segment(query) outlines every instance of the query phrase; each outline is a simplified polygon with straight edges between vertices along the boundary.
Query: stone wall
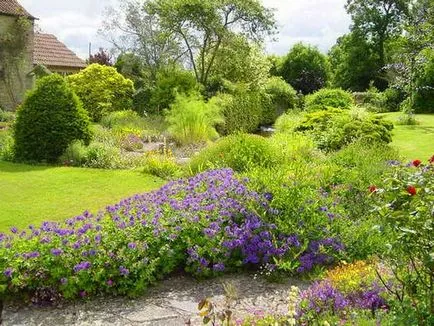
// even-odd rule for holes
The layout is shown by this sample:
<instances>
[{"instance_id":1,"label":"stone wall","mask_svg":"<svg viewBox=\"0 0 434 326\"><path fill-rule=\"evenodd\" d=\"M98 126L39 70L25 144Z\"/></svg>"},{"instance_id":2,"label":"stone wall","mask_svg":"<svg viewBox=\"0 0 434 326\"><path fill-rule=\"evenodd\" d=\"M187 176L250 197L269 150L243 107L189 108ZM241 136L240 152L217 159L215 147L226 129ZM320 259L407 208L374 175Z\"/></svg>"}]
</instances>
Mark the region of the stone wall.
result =
<instances>
[{"instance_id":1,"label":"stone wall","mask_svg":"<svg viewBox=\"0 0 434 326\"><path fill-rule=\"evenodd\" d=\"M33 84L33 77L29 75L33 68L33 51L34 29L34 23L33 20L29 32L28 43L24 57L22 61L19 65L18 70L10 80L10 83L5 83L5 81L0 78L0 106L1 107L8 110L14 110L22 101L27 90L32 88ZM7 32L15 22L17 18L0 14L0 35ZM2 62L0 62L0 77L1 75Z\"/></svg>"}]
</instances>

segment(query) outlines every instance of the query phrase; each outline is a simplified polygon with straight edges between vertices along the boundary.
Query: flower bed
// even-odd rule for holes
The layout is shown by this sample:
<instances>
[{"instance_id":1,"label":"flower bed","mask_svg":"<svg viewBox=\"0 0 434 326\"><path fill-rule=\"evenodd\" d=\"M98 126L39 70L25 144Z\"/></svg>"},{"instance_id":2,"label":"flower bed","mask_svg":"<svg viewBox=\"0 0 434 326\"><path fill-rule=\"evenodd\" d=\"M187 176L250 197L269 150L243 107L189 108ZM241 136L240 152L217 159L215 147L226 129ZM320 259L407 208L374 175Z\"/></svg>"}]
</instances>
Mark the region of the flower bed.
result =
<instances>
[{"instance_id":1,"label":"flower bed","mask_svg":"<svg viewBox=\"0 0 434 326\"><path fill-rule=\"evenodd\" d=\"M157 191L131 197L120 202L95 215L87 212L61 223L44 222L40 227L31 226L23 232L12 227L11 234L1 234L0 268L3 272L0 277L0 287L3 297L20 297L29 295L38 302L49 300L61 296L66 298L83 297L106 293L110 294L137 295L143 292L149 284L180 268L196 276L210 276L237 269L243 266L257 266L271 263L273 258L299 262L299 266L309 269L316 264L330 263L331 259L319 249L330 246L330 250L342 250L341 244L332 238L312 241L307 247L300 246L304 241L296 234L280 234L275 225L269 222L278 212L270 207L271 194L259 194L248 189L248 179L238 179L232 170L225 169L206 172L189 179L181 179L167 184Z\"/></svg>"}]
</instances>

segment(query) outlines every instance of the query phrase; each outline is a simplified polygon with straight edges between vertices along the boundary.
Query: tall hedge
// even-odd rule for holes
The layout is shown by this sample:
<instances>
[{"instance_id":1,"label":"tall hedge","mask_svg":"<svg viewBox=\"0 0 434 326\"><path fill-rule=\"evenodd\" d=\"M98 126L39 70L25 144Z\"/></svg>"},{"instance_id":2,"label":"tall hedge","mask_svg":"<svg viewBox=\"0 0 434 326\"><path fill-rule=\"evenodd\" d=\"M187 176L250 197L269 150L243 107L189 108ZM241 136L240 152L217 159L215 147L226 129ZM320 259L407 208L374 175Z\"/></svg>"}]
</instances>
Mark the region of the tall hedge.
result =
<instances>
[{"instance_id":1,"label":"tall hedge","mask_svg":"<svg viewBox=\"0 0 434 326\"><path fill-rule=\"evenodd\" d=\"M82 101L84 109L88 112L93 121L99 122L103 116L113 111L128 110L133 108L133 102L134 86L132 81L122 76L115 68L97 64L93 64L76 74L68 76L67 80L70 84L72 88Z\"/></svg>"},{"instance_id":2,"label":"tall hedge","mask_svg":"<svg viewBox=\"0 0 434 326\"><path fill-rule=\"evenodd\" d=\"M76 140L82 140L88 143L91 137L90 126L90 120L79 99L75 93L70 88L64 78L56 74L54 74L38 80L36 88L28 93L22 105L17 112L17 116L16 123L14 127L14 141L15 139L14 151L15 159L19 161L50 162L55 162L64 152L70 143Z\"/></svg>"}]
</instances>

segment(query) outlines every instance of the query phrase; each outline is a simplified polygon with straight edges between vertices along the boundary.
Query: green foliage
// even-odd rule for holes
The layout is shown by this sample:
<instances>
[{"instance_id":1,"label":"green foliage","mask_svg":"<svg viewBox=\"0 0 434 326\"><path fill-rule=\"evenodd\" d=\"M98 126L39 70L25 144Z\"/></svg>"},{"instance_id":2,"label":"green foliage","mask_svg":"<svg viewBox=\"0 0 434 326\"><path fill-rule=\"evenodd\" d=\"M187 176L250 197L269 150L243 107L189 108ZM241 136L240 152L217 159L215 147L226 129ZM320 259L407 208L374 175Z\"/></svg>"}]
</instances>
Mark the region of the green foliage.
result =
<instances>
[{"instance_id":1,"label":"green foliage","mask_svg":"<svg viewBox=\"0 0 434 326\"><path fill-rule=\"evenodd\" d=\"M182 176L183 172L181 168L177 163L171 151L164 147L163 151L157 152L152 152L147 154L144 164L143 172L152 175L159 177L163 179L171 179Z\"/></svg>"},{"instance_id":2,"label":"green foliage","mask_svg":"<svg viewBox=\"0 0 434 326\"><path fill-rule=\"evenodd\" d=\"M405 98L405 94L401 90L394 88L390 87L392 88L387 88L383 93L383 101L384 101L383 105L386 111L389 112L395 112L399 111L400 106L402 102L403 102Z\"/></svg>"},{"instance_id":3,"label":"green foliage","mask_svg":"<svg viewBox=\"0 0 434 326\"><path fill-rule=\"evenodd\" d=\"M13 112L9 111L5 111L0 108L0 123L4 122L5 123L10 123L14 121L16 116L17 115Z\"/></svg>"},{"instance_id":4,"label":"green foliage","mask_svg":"<svg viewBox=\"0 0 434 326\"><path fill-rule=\"evenodd\" d=\"M336 43L329 52L329 56L333 74L332 79L332 83L333 87L339 87L348 90L362 92L368 88L371 81L375 81L379 83L384 83L378 80L378 72L382 67L379 65L377 56L372 45L359 33L353 32L338 38Z\"/></svg>"},{"instance_id":5,"label":"green foliage","mask_svg":"<svg viewBox=\"0 0 434 326\"><path fill-rule=\"evenodd\" d=\"M288 84L282 79L278 77L272 77L268 79L263 91L263 98L262 119L261 124L268 125L273 124L279 116L289 110L295 109L297 100L297 95L295 90Z\"/></svg>"},{"instance_id":6,"label":"green foliage","mask_svg":"<svg viewBox=\"0 0 434 326\"><path fill-rule=\"evenodd\" d=\"M242 84L237 84L235 85L230 85L229 94L220 94L213 98L214 103L221 108L224 118L224 124L220 125L217 129L220 134L227 135L242 132L255 132L261 123L262 115L262 95L256 90L252 90L248 85Z\"/></svg>"},{"instance_id":7,"label":"green foliage","mask_svg":"<svg viewBox=\"0 0 434 326\"><path fill-rule=\"evenodd\" d=\"M426 63L424 64L423 69L419 77L416 81L416 86L418 90L414 98L414 106L415 112L420 113L434 113L434 55L434 51L432 50L430 51L426 50L427 54L425 55L426 59Z\"/></svg>"},{"instance_id":8,"label":"green foliage","mask_svg":"<svg viewBox=\"0 0 434 326\"><path fill-rule=\"evenodd\" d=\"M407 320L417 320L419 325L428 325L434 323L434 290L432 286L434 279L434 257L432 249L434 245L432 234L433 228L432 204L434 200L434 172L433 168L434 160L434 155L426 166L419 160L414 160L409 168L397 165L391 173L385 176L384 182L379 185L382 189L377 191L374 195L376 202L375 216L386 226L392 228L394 236L389 238L384 247L383 258L390 263L397 283L388 289L394 297L400 315Z\"/></svg>"},{"instance_id":9,"label":"green foliage","mask_svg":"<svg viewBox=\"0 0 434 326\"><path fill-rule=\"evenodd\" d=\"M261 87L267 81L271 65L264 53L263 49L259 45L254 43L252 44L242 36L238 35L234 35L233 37L227 40L220 48L214 60L213 68L212 68L210 76L211 80L215 83L215 80L225 80L234 83L243 83L248 84L254 88ZM209 90L209 85L206 86Z\"/></svg>"},{"instance_id":10,"label":"green foliage","mask_svg":"<svg viewBox=\"0 0 434 326\"><path fill-rule=\"evenodd\" d=\"M149 102L147 105L146 113L159 113L164 109L169 109L170 107L175 101L177 94L186 95L199 91L200 87L192 73L188 71L180 69L172 69L165 71L157 73L156 85L151 88Z\"/></svg>"},{"instance_id":11,"label":"green foliage","mask_svg":"<svg viewBox=\"0 0 434 326\"><path fill-rule=\"evenodd\" d=\"M33 27L31 20L24 16L16 16L12 24L6 24L6 28L2 23L2 30L0 34L0 82L6 92L2 95L7 97L14 107L19 105L20 99L15 95L19 92L24 92L25 90L23 80L27 76L24 76L24 72L20 69L23 64L25 57L30 35L30 31Z\"/></svg>"},{"instance_id":12,"label":"green foliage","mask_svg":"<svg viewBox=\"0 0 434 326\"><path fill-rule=\"evenodd\" d=\"M118 111L112 112L102 118L101 123L102 126L113 129L119 127L124 127L139 128L143 127L144 122L142 118L134 111L130 110L124 111Z\"/></svg>"},{"instance_id":13,"label":"green foliage","mask_svg":"<svg viewBox=\"0 0 434 326\"><path fill-rule=\"evenodd\" d=\"M300 112L294 111L296 112L288 112L282 115L277 119L275 124L274 125L274 129L275 127L277 133L292 133L294 130L300 123L303 118L303 116Z\"/></svg>"},{"instance_id":14,"label":"green foliage","mask_svg":"<svg viewBox=\"0 0 434 326\"><path fill-rule=\"evenodd\" d=\"M260 136L245 134L238 134L222 138L214 144L205 149L196 156L193 157L189 165L190 171L196 173L207 169L224 168L230 168L238 172L243 172L255 167L268 167L275 166L281 163L283 159L282 155L275 147L271 146L268 140Z\"/></svg>"},{"instance_id":15,"label":"green foliage","mask_svg":"<svg viewBox=\"0 0 434 326\"><path fill-rule=\"evenodd\" d=\"M303 120L295 129L295 131L306 132L312 137L319 148L326 151L333 151L338 149L357 140L361 140L369 142L377 142L390 143L392 140L390 131L393 129L393 124L382 119L382 117L370 114L360 109L347 110L335 109L329 109L306 114Z\"/></svg>"},{"instance_id":16,"label":"green foliage","mask_svg":"<svg viewBox=\"0 0 434 326\"><path fill-rule=\"evenodd\" d=\"M93 64L76 74L68 76L67 80L71 87L79 97L83 103L84 109L88 111L92 120L98 122L105 114L115 111L132 109L132 98L134 91L133 82L125 78L117 72L115 68L97 64Z\"/></svg>"},{"instance_id":17,"label":"green foliage","mask_svg":"<svg viewBox=\"0 0 434 326\"><path fill-rule=\"evenodd\" d=\"M14 128L14 138L15 142L14 149L16 159L20 161L55 162L64 152L71 143L76 140L82 140L88 143L91 137L91 133L89 127L89 118L86 112L82 107L81 102L61 76L53 74L39 80L35 89L29 92L22 106L18 111L16 121Z\"/></svg>"},{"instance_id":18,"label":"green foliage","mask_svg":"<svg viewBox=\"0 0 434 326\"><path fill-rule=\"evenodd\" d=\"M309 94L327 86L330 75L330 64L326 56L324 55L315 47L298 43L290 51L284 59L282 65L280 72L280 76L296 90L304 94Z\"/></svg>"},{"instance_id":19,"label":"green foliage","mask_svg":"<svg viewBox=\"0 0 434 326\"><path fill-rule=\"evenodd\" d=\"M408 0L371 0L367 1L363 0L347 0L346 9L351 16L353 23L351 29L363 36L365 40L373 43L375 52L378 57L378 64L380 68L384 67L386 63L386 54L385 47L387 41L397 36L402 32L403 22L405 16L408 12L409 4Z\"/></svg>"},{"instance_id":20,"label":"green foliage","mask_svg":"<svg viewBox=\"0 0 434 326\"><path fill-rule=\"evenodd\" d=\"M264 7L259 0L227 0L223 1L203 0L161 0L157 1L153 0L146 3L151 13L156 13L161 20L161 24L170 35L176 35L185 48L189 63L193 69L197 81L203 85L207 85L211 70L216 66L216 58L221 48L236 35L252 41L261 41L265 36L273 32L275 25L275 21L271 10Z\"/></svg>"},{"instance_id":21,"label":"green foliage","mask_svg":"<svg viewBox=\"0 0 434 326\"><path fill-rule=\"evenodd\" d=\"M98 142L93 142L86 148L85 155L82 159L82 164L86 167L94 168L111 169L123 168L121 152L119 148L114 146L111 146L107 144Z\"/></svg>"},{"instance_id":22,"label":"green foliage","mask_svg":"<svg viewBox=\"0 0 434 326\"><path fill-rule=\"evenodd\" d=\"M0 129L0 160L7 161L13 161L14 159L14 141L13 137L10 133L10 132L3 130Z\"/></svg>"},{"instance_id":23,"label":"green foliage","mask_svg":"<svg viewBox=\"0 0 434 326\"><path fill-rule=\"evenodd\" d=\"M218 136L215 126L224 121L220 112L220 107L215 103L215 99L206 103L201 96L197 95L183 96L179 94L167 115L166 119L169 125L168 130L169 134L180 144L184 145L216 139Z\"/></svg>"},{"instance_id":24,"label":"green foliage","mask_svg":"<svg viewBox=\"0 0 434 326\"><path fill-rule=\"evenodd\" d=\"M347 110L353 107L355 103L352 94L341 89L329 89L325 88L307 96L306 95L305 106L308 111L326 110L328 108L332 108L343 109Z\"/></svg>"}]
</instances>

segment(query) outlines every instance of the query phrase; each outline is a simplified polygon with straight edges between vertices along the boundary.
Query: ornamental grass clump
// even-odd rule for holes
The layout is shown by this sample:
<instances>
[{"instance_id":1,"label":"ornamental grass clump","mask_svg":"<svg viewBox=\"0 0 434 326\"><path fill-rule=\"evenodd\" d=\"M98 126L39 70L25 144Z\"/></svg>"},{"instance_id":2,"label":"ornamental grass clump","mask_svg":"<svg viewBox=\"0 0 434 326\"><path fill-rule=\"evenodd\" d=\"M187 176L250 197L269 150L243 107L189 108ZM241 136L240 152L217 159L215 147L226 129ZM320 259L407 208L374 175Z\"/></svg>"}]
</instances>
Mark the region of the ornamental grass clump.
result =
<instances>
[{"instance_id":1,"label":"ornamental grass clump","mask_svg":"<svg viewBox=\"0 0 434 326\"><path fill-rule=\"evenodd\" d=\"M223 169L206 172L189 179L182 179L171 182L154 192L135 195L107 208L95 215L88 212L67 220L63 223L45 222L40 227L30 226L24 230L12 228L10 234L0 234L0 291L2 299L38 296L52 298L55 294L67 298L86 297L98 294L128 295L133 296L143 293L149 284L180 268L196 276L212 276L227 271L234 271L243 266L257 266L273 262L274 258L297 260L298 254L304 251L296 234L281 235L275 225L269 222L277 212L269 207L270 194L264 195L249 190L247 179L239 180L231 169Z\"/></svg>"}]
</instances>

